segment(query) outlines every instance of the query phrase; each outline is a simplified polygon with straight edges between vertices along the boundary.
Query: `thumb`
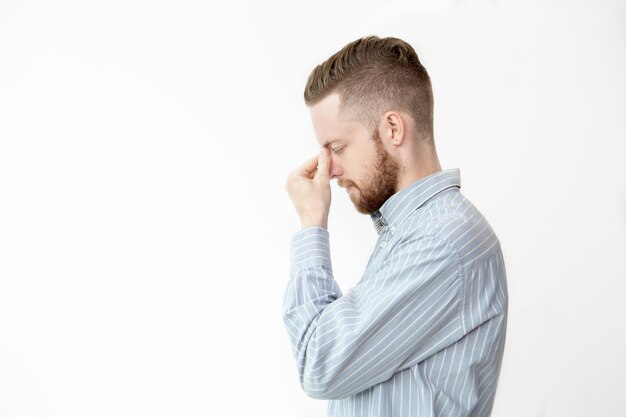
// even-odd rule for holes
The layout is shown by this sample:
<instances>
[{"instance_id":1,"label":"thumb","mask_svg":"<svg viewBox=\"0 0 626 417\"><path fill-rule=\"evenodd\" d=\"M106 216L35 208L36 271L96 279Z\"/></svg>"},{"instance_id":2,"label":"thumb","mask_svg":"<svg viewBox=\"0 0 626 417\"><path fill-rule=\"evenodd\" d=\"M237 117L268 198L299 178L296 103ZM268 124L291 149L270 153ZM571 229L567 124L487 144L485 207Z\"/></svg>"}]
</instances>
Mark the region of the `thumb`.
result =
<instances>
[{"instance_id":1,"label":"thumb","mask_svg":"<svg viewBox=\"0 0 626 417\"><path fill-rule=\"evenodd\" d=\"M318 159L318 163L317 170L315 177L318 181L319 180L329 181L329 173L330 157L328 149L322 148L321 154Z\"/></svg>"}]
</instances>

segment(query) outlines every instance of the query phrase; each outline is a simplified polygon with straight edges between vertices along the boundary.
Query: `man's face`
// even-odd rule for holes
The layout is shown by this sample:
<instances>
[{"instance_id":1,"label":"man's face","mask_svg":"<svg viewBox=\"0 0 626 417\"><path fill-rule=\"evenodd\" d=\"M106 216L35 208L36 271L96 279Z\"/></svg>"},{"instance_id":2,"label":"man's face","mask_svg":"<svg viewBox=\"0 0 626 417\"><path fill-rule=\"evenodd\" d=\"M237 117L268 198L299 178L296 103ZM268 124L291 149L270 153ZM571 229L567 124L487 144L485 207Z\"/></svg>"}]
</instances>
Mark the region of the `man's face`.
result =
<instances>
[{"instance_id":1,"label":"man's face","mask_svg":"<svg viewBox=\"0 0 626 417\"><path fill-rule=\"evenodd\" d=\"M356 209L363 214L370 214L379 209L385 201L395 193L401 164L387 152L377 131L369 132L362 123L352 120L344 120L339 118L339 106L340 100L338 94L332 94L310 108L315 132L321 146L330 148L331 155L330 177L337 179L339 186L345 187Z\"/></svg>"}]
</instances>

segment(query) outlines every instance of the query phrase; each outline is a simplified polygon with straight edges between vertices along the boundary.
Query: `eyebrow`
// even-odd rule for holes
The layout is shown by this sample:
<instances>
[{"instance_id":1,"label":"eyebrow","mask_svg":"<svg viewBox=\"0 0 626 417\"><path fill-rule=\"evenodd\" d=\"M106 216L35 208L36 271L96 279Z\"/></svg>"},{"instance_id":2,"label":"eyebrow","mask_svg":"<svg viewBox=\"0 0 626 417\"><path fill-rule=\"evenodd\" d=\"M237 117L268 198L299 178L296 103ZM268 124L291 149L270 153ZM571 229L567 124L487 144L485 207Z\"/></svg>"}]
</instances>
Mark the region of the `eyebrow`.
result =
<instances>
[{"instance_id":1,"label":"eyebrow","mask_svg":"<svg viewBox=\"0 0 626 417\"><path fill-rule=\"evenodd\" d=\"M328 141L323 144L322 147L327 147L332 144L336 142L338 142L342 140L343 139L332 139Z\"/></svg>"}]
</instances>

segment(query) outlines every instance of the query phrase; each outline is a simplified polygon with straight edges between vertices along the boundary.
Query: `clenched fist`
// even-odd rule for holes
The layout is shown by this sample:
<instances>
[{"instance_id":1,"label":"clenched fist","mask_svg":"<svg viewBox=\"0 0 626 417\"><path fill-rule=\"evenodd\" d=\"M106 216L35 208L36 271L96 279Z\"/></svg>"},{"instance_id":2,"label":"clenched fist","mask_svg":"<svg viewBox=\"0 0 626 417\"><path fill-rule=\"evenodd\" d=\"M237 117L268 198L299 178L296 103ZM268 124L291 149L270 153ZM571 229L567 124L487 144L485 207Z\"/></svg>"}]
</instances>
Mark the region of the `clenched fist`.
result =
<instances>
[{"instance_id":1,"label":"clenched fist","mask_svg":"<svg viewBox=\"0 0 626 417\"><path fill-rule=\"evenodd\" d=\"M322 148L321 154L314 157L307 161L289 175L286 184L286 189L296 209L301 221L301 225L303 229L308 227L317 226L327 228L327 223L331 200L331 194L329 173L330 157L328 149Z\"/></svg>"}]
</instances>

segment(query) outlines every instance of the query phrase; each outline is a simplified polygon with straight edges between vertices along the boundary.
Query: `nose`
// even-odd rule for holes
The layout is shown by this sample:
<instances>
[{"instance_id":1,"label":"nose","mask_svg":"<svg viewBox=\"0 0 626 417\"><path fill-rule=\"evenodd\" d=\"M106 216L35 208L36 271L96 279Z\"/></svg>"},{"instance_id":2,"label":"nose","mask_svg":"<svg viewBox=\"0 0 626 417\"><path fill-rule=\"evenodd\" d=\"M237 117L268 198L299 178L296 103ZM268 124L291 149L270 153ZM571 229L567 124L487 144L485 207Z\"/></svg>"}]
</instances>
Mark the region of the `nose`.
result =
<instances>
[{"instance_id":1,"label":"nose","mask_svg":"<svg viewBox=\"0 0 626 417\"><path fill-rule=\"evenodd\" d=\"M341 167L337 162L335 159L331 159L331 163L330 170L329 175L330 173L330 179L335 179L340 176L343 175L343 171Z\"/></svg>"}]
</instances>

